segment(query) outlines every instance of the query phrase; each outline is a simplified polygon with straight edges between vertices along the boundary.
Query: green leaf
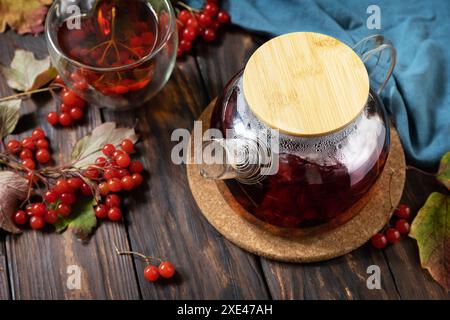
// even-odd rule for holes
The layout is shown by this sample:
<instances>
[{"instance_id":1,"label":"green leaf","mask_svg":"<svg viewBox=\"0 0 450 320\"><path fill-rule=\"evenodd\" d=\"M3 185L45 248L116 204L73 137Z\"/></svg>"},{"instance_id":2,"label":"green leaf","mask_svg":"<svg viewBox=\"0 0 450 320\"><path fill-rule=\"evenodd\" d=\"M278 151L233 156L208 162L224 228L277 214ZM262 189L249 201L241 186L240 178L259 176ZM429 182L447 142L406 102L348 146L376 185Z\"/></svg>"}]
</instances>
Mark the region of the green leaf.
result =
<instances>
[{"instance_id":1,"label":"green leaf","mask_svg":"<svg viewBox=\"0 0 450 320\"><path fill-rule=\"evenodd\" d=\"M95 215L94 209L95 201L93 198L81 198L72 208L72 212L70 216L66 217L60 217L54 225L57 232L60 233L64 232L66 229L70 228L79 239L84 240L88 239L93 230L97 225L97 219Z\"/></svg>"},{"instance_id":2,"label":"green leaf","mask_svg":"<svg viewBox=\"0 0 450 320\"><path fill-rule=\"evenodd\" d=\"M18 202L23 200L26 198L28 189L28 181L16 173L9 171L0 171L0 228L8 232L15 233L20 233L20 229L18 229L11 219L12 215L18 208Z\"/></svg>"},{"instance_id":3,"label":"green leaf","mask_svg":"<svg viewBox=\"0 0 450 320\"><path fill-rule=\"evenodd\" d=\"M442 157L437 175L437 179L448 189L450 190L450 151L449 151Z\"/></svg>"},{"instance_id":4,"label":"green leaf","mask_svg":"<svg viewBox=\"0 0 450 320\"><path fill-rule=\"evenodd\" d=\"M0 139L13 132L19 120L20 116L20 111L21 100L15 99L16 100L11 100L3 102L0 102Z\"/></svg>"},{"instance_id":5,"label":"green leaf","mask_svg":"<svg viewBox=\"0 0 450 320\"><path fill-rule=\"evenodd\" d=\"M57 74L56 70L51 66L50 57L40 60L35 59L34 54L28 51L17 49L15 53L14 57L9 68L5 67L0 67L0 69L6 78L8 85L14 89L25 92L34 90L40 88L55 78Z\"/></svg>"},{"instance_id":6,"label":"green leaf","mask_svg":"<svg viewBox=\"0 0 450 320\"><path fill-rule=\"evenodd\" d=\"M120 144L125 139L130 139L134 143L139 139L133 128L116 128L116 124L113 122L107 122L93 129L91 134L87 135L77 142L72 151L71 159L75 161L73 166L82 169L92 165L98 157L102 156L101 148L106 144L110 143L116 146Z\"/></svg>"},{"instance_id":7,"label":"green leaf","mask_svg":"<svg viewBox=\"0 0 450 320\"><path fill-rule=\"evenodd\" d=\"M450 196L435 192L430 195L425 204L419 211L411 226L410 237L416 239L418 244L420 259L422 267L428 269L432 277L448 291L450 291Z\"/></svg>"}]
</instances>

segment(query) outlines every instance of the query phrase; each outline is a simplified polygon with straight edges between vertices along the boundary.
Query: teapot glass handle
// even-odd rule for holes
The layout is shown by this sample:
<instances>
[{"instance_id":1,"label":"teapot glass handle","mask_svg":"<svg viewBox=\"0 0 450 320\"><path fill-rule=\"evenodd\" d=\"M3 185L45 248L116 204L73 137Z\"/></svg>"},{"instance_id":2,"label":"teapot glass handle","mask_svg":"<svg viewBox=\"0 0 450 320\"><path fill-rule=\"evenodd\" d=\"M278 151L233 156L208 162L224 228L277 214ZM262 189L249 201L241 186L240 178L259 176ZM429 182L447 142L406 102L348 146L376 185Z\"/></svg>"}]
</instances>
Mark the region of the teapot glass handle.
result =
<instances>
[{"instance_id":1,"label":"teapot glass handle","mask_svg":"<svg viewBox=\"0 0 450 320\"><path fill-rule=\"evenodd\" d=\"M380 95L392 74L396 63L396 51L391 42L380 35L374 35L365 38L358 42L352 49L360 56L368 71L371 83L371 87Z\"/></svg>"}]
</instances>

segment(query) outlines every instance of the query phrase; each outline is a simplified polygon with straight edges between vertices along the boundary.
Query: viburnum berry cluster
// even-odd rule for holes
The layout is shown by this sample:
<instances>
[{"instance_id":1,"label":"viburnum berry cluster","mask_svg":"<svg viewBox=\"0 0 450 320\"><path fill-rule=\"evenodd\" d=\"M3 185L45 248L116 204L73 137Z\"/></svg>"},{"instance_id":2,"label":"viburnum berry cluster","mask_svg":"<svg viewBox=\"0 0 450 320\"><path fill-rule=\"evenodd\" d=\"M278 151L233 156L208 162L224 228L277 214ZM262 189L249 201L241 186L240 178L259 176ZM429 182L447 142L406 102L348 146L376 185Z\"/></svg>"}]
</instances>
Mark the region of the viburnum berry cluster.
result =
<instances>
[{"instance_id":1,"label":"viburnum berry cluster","mask_svg":"<svg viewBox=\"0 0 450 320\"><path fill-rule=\"evenodd\" d=\"M180 10L177 9L177 28L179 36L179 42L177 56L179 57L186 53L188 53L192 48L194 40L201 37L205 42L213 42L217 37L217 33L222 26L227 24L231 21L229 13L223 10L220 10L217 0L207 0L203 8L199 10L194 9L182 2L177 2L177 6L184 9Z\"/></svg>"},{"instance_id":2,"label":"viburnum berry cluster","mask_svg":"<svg viewBox=\"0 0 450 320\"><path fill-rule=\"evenodd\" d=\"M66 86L61 77L58 75L53 82L62 88L61 93L61 99L60 112L50 112L47 116L47 120L50 124L54 126L59 125L66 127L71 125L75 122L81 120L84 114L86 105L86 101L84 100ZM71 78L74 82L74 88L77 90L84 91L88 89L88 85L84 77L80 76L78 72L74 72L71 74Z\"/></svg>"},{"instance_id":3,"label":"viburnum berry cluster","mask_svg":"<svg viewBox=\"0 0 450 320\"><path fill-rule=\"evenodd\" d=\"M163 278L168 279L172 278L175 274L176 270L172 263L168 261L163 261L162 259L156 258L142 254L137 252L129 251L121 251L116 247L116 251L118 255L133 255L138 257L142 259L146 262L146 266L144 269L144 278L150 282L154 282L158 280L160 276ZM152 260L157 261L156 265L151 263Z\"/></svg>"},{"instance_id":4,"label":"viburnum berry cluster","mask_svg":"<svg viewBox=\"0 0 450 320\"><path fill-rule=\"evenodd\" d=\"M410 208L405 204L400 204L394 212L394 218L388 226L383 231L376 234L371 238L371 243L375 248L380 249L385 248L388 244L393 244L397 243L400 239L402 235L407 235L410 230L410 225L409 221L411 216Z\"/></svg>"},{"instance_id":5,"label":"viburnum berry cluster","mask_svg":"<svg viewBox=\"0 0 450 320\"><path fill-rule=\"evenodd\" d=\"M97 204L94 209L95 215L99 220L107 218L112 221L122 221L121 199L120 192L129 191L141 185L143 181L142 173L144 168L141 162L132 160L131 156L135 151L134 142L129 139L125 139L118 145L106 144L102 147L103 157L98 157L95 162L83 169L79 169L70 164L57 167L38 167L34 159L41 165L48 164L51 158L49 150L49 143L43 129L37 127L30 137L25 138L20 142L14 139L9 140L5 145L6 152L0 152L0 163L21 174L29 181L28 195L18 211L14 213L12 219L17 225L22 226L29 223L30 227L35 230L44 228L46 224L55 224L60 217L67 217L71 215L73 205L77 203L79 197L95 197Z\"/></svg>"}]
</instances>

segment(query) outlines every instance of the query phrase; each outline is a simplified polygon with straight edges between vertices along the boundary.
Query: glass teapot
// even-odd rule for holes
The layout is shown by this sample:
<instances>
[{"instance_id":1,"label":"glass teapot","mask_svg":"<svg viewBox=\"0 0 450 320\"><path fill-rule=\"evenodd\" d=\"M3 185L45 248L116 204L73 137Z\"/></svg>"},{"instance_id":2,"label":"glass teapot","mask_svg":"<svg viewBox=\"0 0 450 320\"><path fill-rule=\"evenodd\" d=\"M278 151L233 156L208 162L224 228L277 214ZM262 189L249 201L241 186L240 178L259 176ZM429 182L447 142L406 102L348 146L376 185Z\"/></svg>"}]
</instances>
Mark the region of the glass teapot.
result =
<instances>
[{"instance_id":1,"label":"glass teapot","mask_svg":"<svg viewBox=\"0 0 450 320\"><path fill-rule=\"evenodd\" d=\"M253 54L246 66L227 85L215 105L212 115L210 128L218 129L222 136L213 133L203 146L203 161L199 169L203 178L223 180L235 199L244 210L274 230L299 230L298 234L304 234L308 230L318 230L336 226L352 218L344 213L366 194L383 170L390 149L390 132L388 119L379 95L391 75L395 65L396 53L392 45L381 36L377 35L366 38L351 48L334 38L322 34L306 32L297 32L274 38L263 45ZM217 161L217 154L222 161Z\"/></svg>"}]
</instances>

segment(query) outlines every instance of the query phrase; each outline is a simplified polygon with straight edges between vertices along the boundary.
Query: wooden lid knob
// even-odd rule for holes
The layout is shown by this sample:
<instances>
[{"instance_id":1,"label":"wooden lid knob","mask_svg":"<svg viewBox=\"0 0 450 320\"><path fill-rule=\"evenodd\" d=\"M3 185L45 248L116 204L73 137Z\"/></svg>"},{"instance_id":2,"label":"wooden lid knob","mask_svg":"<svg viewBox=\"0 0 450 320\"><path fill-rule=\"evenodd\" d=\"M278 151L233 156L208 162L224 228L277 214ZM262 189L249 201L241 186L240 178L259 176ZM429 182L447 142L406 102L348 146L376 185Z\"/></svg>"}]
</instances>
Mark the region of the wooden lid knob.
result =
<instances>
[{"instance_id":1,"label":"wooden lid knob","mask_svg":"<svg viewBox=\"0 0 450 320\"><path fill-rule=\"evenodd\" d=\"M369 77L363 62L352 49L337 39L319 33L303 32L296 32L277 37L265 43L252 55L246 66L243 77L243 86L245 98L254 114L271 127L291 135L302 136L314 136L327 134L343 128L357 117L363 109L369 96Z\"/></svg>"}]
</instances>

